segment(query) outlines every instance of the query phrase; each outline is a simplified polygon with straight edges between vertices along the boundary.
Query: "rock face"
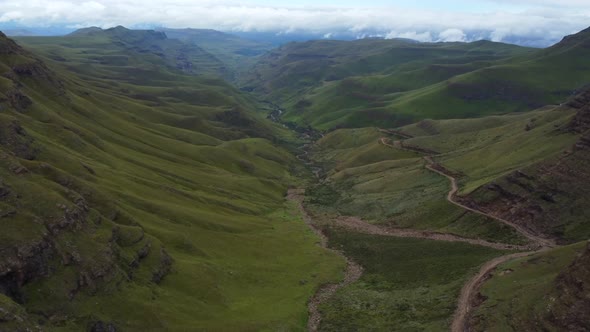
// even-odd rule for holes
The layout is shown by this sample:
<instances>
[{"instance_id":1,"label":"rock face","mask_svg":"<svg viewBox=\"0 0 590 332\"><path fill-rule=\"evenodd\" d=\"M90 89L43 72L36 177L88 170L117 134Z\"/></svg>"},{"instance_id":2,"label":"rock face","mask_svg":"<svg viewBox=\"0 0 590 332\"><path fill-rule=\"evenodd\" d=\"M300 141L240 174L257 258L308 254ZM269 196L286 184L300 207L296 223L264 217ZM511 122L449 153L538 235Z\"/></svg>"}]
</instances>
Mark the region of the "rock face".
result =
<instances>
[{"instance_id":1,"label":"rock face","mask_svg":"<svg viewBox=\"0 0 590 332\"><path fill-rule=\"evenodd\" d=\"M1 249L2 258L0 261L0 293L5 295L19 303L24 303L24 297L21 291L21 287L28 282L49 273L49 260L56 253L49 238L43 238L34 242L8 248Z\"/></svg>"},{"instance_id":2,"label":"rock face","mask_svg":"<svg viewBox=\"0 0 590 332\"><path fill-rule=\"evenodd\" d=\"M4 91L0 90L0 109L7 107L14 109L20 112L25 112L35 103L24 91L26 87L30 87L38 91L46 91L51 97L65 96L65 89L64 84L53 71L46 66L43 62L27 51L23 49L13 41L0 32L0 72L3 77L12 81L13 87Z\"/></svg>"},{"instance_id":3,"label":"rock face","mask_svg":"<svg viewBox=\"0 0 590 332\"><path fill-rule=\"evenodd\" d=\"M555 300L550 305L548 312L548 320L560 330L566 331L579 332L590 331L590 241L586 248L570 266L557 277L556 282Z\"/></svg>"},{"instance_id":4,"label":"rock face","mask_svg":"<svg viewBox=\"0 0 590 332\"><path fill-rule=\"evenodd\" d=\"M574 118L566 128L569 132L582 133L590 129L590 88L589 88L577 95L569 101L568 100L567 106L579 110Z\"/></svg>"}]
</instances>

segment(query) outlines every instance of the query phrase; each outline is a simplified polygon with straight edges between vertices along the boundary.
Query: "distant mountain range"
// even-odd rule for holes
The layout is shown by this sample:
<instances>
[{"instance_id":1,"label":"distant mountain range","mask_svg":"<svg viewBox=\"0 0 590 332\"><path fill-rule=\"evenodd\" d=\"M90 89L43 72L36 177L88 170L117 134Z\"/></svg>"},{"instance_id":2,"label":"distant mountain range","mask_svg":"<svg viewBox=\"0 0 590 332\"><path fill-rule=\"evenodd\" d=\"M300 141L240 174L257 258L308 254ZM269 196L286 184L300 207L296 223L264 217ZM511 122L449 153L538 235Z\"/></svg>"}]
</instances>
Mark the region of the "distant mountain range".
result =
<instances>
[{"instance_id":1,"label":"distant mountain range","mask_svg":"<svg viewBox=\"0 0 590 332\"><path fill-rule=\"evenodd\" d=\"M377 38L382 39L386 38L388 34L381 31L373 31L369 30L361 32L339 31L330 31L313 33L301 31L292 31L288 32L276 31L219 31L208 29L200 29L196 28L184 29L173 29L162 27L154 27L153 29L162 31L173 30L180 31L185 30L200 31L205 33L214 31L234 35L251 41L255 41L276 46L295 41L303 41L323 39L338 40L354 40L368 38ZM65 35L74 32L76 29L64 27L38 28L20 27L6 27L2 29L7 36L52 36ZM541 39L530 37L506 37L502 41L506 43L529 47L536 47L541 48L550 46L559 40L553 40ZM465 41L475 41L489 38L489 32L483 31L467 31L465 34Z\"/></svg>"}]
</instances>

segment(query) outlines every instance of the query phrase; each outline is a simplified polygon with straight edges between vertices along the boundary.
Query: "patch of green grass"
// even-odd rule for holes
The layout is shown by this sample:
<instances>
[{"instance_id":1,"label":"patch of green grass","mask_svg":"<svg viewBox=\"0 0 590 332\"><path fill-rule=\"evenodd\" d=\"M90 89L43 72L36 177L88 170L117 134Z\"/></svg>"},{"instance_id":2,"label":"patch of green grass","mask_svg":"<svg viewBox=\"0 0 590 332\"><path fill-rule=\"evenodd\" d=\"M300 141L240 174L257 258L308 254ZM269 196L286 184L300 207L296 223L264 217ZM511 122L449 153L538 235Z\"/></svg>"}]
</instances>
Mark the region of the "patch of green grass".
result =
<instances>
[{"instance_id":1,"label":"patch of green grass","mask_svg":"<svg viewBox=\"0 0 590 332\"><path fill-rule=\"evenodd\" d=\"M405 141L409 144L444 153L436 160L442 163L448 168L464 175L460 180L461 188L460 194L467 194L482 185L491 181L495 178L514 170L519 169L556 155L568 148L578 139L578 135L564 132L560 129L569 122L575 111L565 106L561 107L547 107L536 111L515 115L495 116L476 119L443 120L437 121L427 120L400 129L418 137Z\"/></svg>"},{"instance_id":2,"label":"patch of green grass","mask_svg":"<svg viewBox=\"0 0 590 332\"><path fill-rule=\"evenodd\" d=\"M417 330L424 331L439 331L448 329L461 287L477 270L478 266L501 253L492 249L464 244L414 239L406 239L369 235L347 232L337 229L329 229L330 246L341 250L364 267L364 273L360 280L349 286L338 291L333 297L320 307L322 318L320 331L335 331L376 330L399 331Z\"/></svg>"},{"instance_id":3,"label":"patch of green grass","mask_svg":"<svg viewBox=\"0 0 590 332\"><path fill-rule=\"evenodd\" d=\"M319 285L333 280L339 276L343 263L335 255L316 246L317 238L302 222L294 205L288 205L262 217L256 226L258 230L254 232L227 234L200 230L193 232L187 231L186 227L170 224L165 233L149 228L148 232L162 238L174 260L173 272L157 287L137 283L125 283L109 292L102 291L94 295L79 295L58 312L70 312L83 319L92 318L113 321L120 329L162 329L177 330L200 329L281 330L299 330L305 325L307 317L307 300ZM29 306L44 313L56 311L55 304L60 302L48 303L46 295L41 297L31 296ZM50 290L44 290L48 285L35 283L28 286L31 295ZM77 322L68 322L68 328L55 330L79 330ZM153 244L152 251L159 249ZM141 268L135 275L142 274ZM186 229L182 233L176 229Z\"/></svg>"},{"instance_id":4,"label":"patch of green grass","mask_svg":"<svg viewBox=\"0 0 590 332\"><path fill-rule=\"evenodd\" d=\"M375 128L361 128L357 129L347 129L333 131L320 140L314 145L312 157L316 163L325 163L336 171L349 168L353 168L388 160L397 160L417 158L421 155L411 152L392 149L380 143L379 139L384 135Z\"/></svg>"}]
</instances>

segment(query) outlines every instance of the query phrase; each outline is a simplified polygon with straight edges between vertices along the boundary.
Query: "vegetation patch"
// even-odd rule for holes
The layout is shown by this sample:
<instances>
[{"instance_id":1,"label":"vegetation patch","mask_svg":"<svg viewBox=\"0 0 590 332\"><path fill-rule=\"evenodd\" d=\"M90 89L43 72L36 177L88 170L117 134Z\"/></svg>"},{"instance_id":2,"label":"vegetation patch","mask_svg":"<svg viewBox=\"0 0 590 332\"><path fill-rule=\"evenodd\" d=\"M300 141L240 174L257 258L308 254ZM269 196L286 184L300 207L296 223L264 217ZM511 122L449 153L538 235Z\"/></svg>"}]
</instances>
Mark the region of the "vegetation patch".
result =
<instances>
[{"instance_id":1,"label":"vegetation patch","mask_svg":"<svg viewBox=\"0 0 590 332\"><path fill-rule=\"evenodd\" d=\"M364 267L364 273L360 280L346 288L339 290L333 298L321 306L322 318L320 330L325 331L381 330L396 331L419 330L447 330L450 325L450 319L454 311L461 286L477 271L479 265L501 253L492 249L464 244L414 239L406 239L360 234L337 229L328 229L327 233L330 239L330 246L340 250Z\"/></svg>"}]
</instances>

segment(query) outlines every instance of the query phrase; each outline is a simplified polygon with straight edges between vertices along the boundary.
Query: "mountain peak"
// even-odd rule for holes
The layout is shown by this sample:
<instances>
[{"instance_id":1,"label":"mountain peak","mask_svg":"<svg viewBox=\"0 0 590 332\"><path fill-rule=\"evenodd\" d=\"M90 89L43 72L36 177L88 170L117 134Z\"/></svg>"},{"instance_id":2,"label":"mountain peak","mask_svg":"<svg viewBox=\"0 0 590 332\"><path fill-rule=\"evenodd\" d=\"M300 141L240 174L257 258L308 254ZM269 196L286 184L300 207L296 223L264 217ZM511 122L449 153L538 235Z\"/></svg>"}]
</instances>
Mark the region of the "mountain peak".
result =
<instances>
[{"instance_id":1,"label":"mountain peak","mask_svg":"<svg viewBox=\"0 0 590 332\"><path fill-rule=\"evenodd\" d=\"M18 53L21 49L13 40L8 37L1 31L0 32L0 54L11 54Z\"/></svg>"},{"instance_id":2,"label":"mountain peak","mask_svg":"<svg viewBox=\"0 0 590 332\"><path fill-rule=\"evenodd\" d=\"M107 29L104 31L111 31L124 32L131 31L131 30L121 25L118 25L118 26Z\"/></svg>"},{"instance_id":3,"label":"mountain peak","mask_svg":"<svg viewBox=\"0 0 590 332\"><path fill-rule=\"evenodd\" d=\"M132 30L120 25L115 27L104 30L103 31L108 34L125 40L132 41L142 40L149 39L164 40L168 38L165 33L160 31L150 30Z\"/></svg>"},{"instance_id":4,"label":"mountain peak","mask_svg":"<svg viewBox=\"0 0 590 332\"><path fill-rule=\"evenodd\" d=\"M69 34L69 36L74 36L89 35L99 33L105 31L99 27L93 27L95 26L92 27L82 28L75 31Z\"/></svg>"},{"instance_id":5,"label":"mountain peak","mask_svg":"<svg viewBox=\"0 0 590 332\"><path fill-rule=\"evenodd\" d=\"M577 33L570 35L564 37L560 42L553 46L554 47L567 47L574 46L580 44L590 44L590 27L589 27Z\"/></svg>"}]
</instances>

